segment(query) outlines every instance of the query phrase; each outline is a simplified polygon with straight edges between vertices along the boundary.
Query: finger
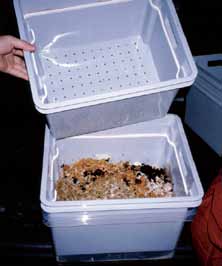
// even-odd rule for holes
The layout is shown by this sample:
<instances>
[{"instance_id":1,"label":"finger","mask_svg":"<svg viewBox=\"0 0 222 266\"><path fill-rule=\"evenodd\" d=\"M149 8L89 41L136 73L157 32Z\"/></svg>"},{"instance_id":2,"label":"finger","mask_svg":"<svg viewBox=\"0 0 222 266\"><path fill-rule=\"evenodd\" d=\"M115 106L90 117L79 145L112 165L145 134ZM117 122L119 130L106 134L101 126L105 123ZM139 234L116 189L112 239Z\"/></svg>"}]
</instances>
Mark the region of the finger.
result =
<instances>
[{"instance_id":1,"label":"finger","mask_svg":"<svg viewBox=\"0 0 222 266\"><path fill-rule=\"evenodd\" d=\"M26 66L25 68L24 66L17 64L15 64L13 68L14 69L15 69L24 73L25 74L27 74Z\"/></svg>"},{"instance_id":2,"label":"finger","mask_svg":"<svg viewBox=\"0 0 222 266\"><path fill-rule=\"evenodd\" d=\"M25 41L19 39L12 36L9 36L8 38L15 48L21 49L27 51L35 51L35 46Z\"/></svg>"},{"instance_id":3,"label":"finger","mask_svg":"<svg viewBox=\"0 0 222 266\"><path fill-rule=\"evenodd\" d=\"M14 60L15 63L23 66L26 67L24 60L18 56L16 56L15 55Z\"/></svg>"},{"instance_id":4,"label":"finger","mask_svg":"<svg viewBox=\"0 0 222 266\"><path fill-rule=\"evenodd\" d=\"M26 80L30 79L28 78L28 74L23 72L23 71L18 70L14 68L13 69L9 69L11 70L6 73L8 73L19 78L21 78L25 80Z\"/></svg>"},{"instance_id":5,"label":"finger","mask_svg":"<svg viewBox=\"0 0 222 266\"><path fill-rule=\"evenodd\" d=\"M23 57L24 55L24 54L23 50L15 49L13 49L13 54L18 56Z\"/></svg>"}]
</instances>

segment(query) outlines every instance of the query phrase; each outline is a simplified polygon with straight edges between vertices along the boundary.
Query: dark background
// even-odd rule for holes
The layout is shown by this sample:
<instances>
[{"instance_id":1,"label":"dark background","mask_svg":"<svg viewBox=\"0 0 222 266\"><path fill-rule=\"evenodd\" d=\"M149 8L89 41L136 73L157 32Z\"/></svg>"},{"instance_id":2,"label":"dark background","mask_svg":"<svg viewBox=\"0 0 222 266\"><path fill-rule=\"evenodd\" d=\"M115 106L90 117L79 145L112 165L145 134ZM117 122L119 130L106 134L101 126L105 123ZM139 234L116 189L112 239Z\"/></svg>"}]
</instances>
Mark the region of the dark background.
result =
<instances>
[{"instance_id":1,"label":"dark background","mask_svg":"<svg viewBox=\"0 0 222 266\"><path fill-rule=\"evenodd\" d=\"M0 73L0 115L1 119L0 128L1 153L0 180L0 265L27 265L31 264L56 265L49 229L42 225L39 196L41 173L41 166L44 136L44 117L35 110L32 99L28 82ZM193 55L198 55L218 53L222 53L222 15L221 1L175 0L174 2L183 28ZM205 190L206 190L221 165L221 159L197 136L185 125L187 136L198 171ZM196 259L191 247L189 223L187 223L177 249L175 259L165 262L130 262L131 265L184 265L188 263L196 265ZM0 0L0 35L9 34L19 37L12 1ZM179 115L183 120L185 107L185 101L175 100L170 111ZM181 90L178 97L183 100L189 88ZM128 262L118 264L130 264Z\"/></svg>"}]
</instances>

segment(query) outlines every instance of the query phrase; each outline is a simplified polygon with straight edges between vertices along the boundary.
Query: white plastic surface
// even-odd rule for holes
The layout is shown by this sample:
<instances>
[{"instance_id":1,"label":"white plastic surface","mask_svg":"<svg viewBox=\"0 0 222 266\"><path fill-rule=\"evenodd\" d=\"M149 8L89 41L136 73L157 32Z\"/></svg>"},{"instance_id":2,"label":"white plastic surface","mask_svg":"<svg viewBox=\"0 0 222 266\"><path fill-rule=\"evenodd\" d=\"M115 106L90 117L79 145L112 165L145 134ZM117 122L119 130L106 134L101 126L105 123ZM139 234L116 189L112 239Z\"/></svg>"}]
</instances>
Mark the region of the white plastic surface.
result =
<instances>
[{"instance_id":1,"label":"white plastic surface","mask_svg":"<svg viewBox=\"0 0 222 266\"><path fill-rule=\"evenodd\" d=\"M222 156L222 55L220 54L213 55L199 56L195 58L199 70L199 74L196 81L190 90L187 96L186 112L185 121L192 129L195 132L219 155Z\"/></svg>"},{"instance_id":2,"label":"white plastic surface","mask_svg":"<svg viewBox=\"0 0 222 266\"><path fill-rule=\"evenodd\" d=\"M159 257L173 253L189 209L198 206L201 202L203 192L181 123L180 119L173 115L168 115L164 118L157 120L91 134L59 140L54 139L46 128L41 191L41 203L45 224L51 228L57 256L63 260L70 260L86 256L93 259L95 255L109 254L112 258L112 254L121 253L147 252L152 257ZM172 198L160 198L138 199L79 201L56 201L55 183L59 174L61 164L70 163L83 157L96 157L106 153L113 161L126 160L149 163L153 165L167 167L172 175L175 188L176 196Z\"/></svg>"},{"instance_id":3,"label":"white plastic surface","mask_svg":"<svg viewBox=\"0 0 222 266\"><path fill-rule=\"evenodd\" d=\"M22 38L36 43L37 49L36 53L31 55L26 53L25 57L30 77L32 92L35 104L38 110L43 113L53 113L111 101L124 99L147 94L166 91L192 84L196 76L196 69L171 0L166 1L150 0L143 0L75 1L64 1L59 3L43 1L14 0L15 7L20 33Z\"/></svg>"}]
</instances>

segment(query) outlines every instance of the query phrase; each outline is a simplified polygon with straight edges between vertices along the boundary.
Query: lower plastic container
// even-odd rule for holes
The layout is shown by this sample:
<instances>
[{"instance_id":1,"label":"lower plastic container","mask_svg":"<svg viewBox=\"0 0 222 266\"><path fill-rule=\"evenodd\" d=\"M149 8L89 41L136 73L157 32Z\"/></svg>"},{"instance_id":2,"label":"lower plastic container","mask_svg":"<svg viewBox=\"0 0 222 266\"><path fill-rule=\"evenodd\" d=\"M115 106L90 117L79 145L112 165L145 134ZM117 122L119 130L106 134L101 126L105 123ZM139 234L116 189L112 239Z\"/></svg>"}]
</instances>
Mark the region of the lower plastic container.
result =
<instances>
[{"instance_id":1,"label":"lower plastic container","mask_svg":"<svg viewBox=\"0 0 222 266\"><path fill-rule=\"evenodd\" d=\"M180 119L172 114L161 119L91 134L56 140L51 135L46 127L41 192L41 204L45 224L51 228L56 253L58 261L113 259L140 257L153 258L166 258L172 256L185 220L190 211L201 203L203 192L202 188L188 145ZM152 198L111 200L77 201L56 201L55 183L58 178L61 165L65 163L69 164L81 158L88 157L94 157L100 154L108 154L114 162L128 159L131 163L138 161L169 169L173 179L175 196L171 198Z\"/></svg>"}]
</instances>

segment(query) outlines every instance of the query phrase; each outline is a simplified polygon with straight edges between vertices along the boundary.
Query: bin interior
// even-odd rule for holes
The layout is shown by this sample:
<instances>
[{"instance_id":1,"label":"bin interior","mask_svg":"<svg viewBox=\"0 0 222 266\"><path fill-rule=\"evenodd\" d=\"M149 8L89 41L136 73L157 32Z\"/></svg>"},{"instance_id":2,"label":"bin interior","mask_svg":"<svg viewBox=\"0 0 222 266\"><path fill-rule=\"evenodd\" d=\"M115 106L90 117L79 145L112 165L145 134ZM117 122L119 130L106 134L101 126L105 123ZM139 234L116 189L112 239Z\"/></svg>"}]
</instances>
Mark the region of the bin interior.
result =
<instances>
[{"instance_id":1,"label":"bin interior","mask_svg":"<svg viewBox=\"0 0 222 266\"><path fill-rule=\"evenodd\" d=\"M189 156L184 148L183 140L179 133L180 129L175 122L175 120L171 128L166 124L162 129L159 125L156 129L154 120L154 127L150 122L150 127L145 134L130 134L122 135L120 131L118 135L118 129L103 132L112 132L104 134L98 133L58 140L56 142L56 146L51 145L51 149L49 159L48 166L53 176L48 175L47 192L47 201L54 201L56 197L55 185L61 170L61 165L66 164L70 164L82 158L97 158L97 155L105 154L110 156L112 162L127 161L131 163L139 162L148 164L159 167L166 167L173 180L174 186L175 197L194 196L198 195L198 190L193 173L192 165L189 164ZM130 126L124 128L137 128L139 124ZM140 124L142 127L146 125L146 122Z\"/></svg>"},{"instance_id":2,"label":"bin interior","mask_svg":"<svg viewBox=\"0 0 222 266\"><path fill-rule=\"evenodd\" d=\"M30 39L34 39L37 47L37 51L34 56L38 75L39 83L46 87L47 93L46 103L55 103L71 100L78 100L97 99L98 95L106 95L128 89L133 91L137 87L148 86L154 83L186 77L192 71L181 48L177 53L178 60L182 66L179 73L167 36L171 36L171 43L175 50L179 44L175 38L171 22L168 18L170 13L168 4L163 1L132 0L84 1L65 1L59 3L40 1L32 5L23 0L21 6L24 17L25 28ZM155 7L162 11L160 15ZM39 95L43 94L39 86ZM163 24L167 26L168 34L166 28Z\"/></svg>"}]
</instances>

